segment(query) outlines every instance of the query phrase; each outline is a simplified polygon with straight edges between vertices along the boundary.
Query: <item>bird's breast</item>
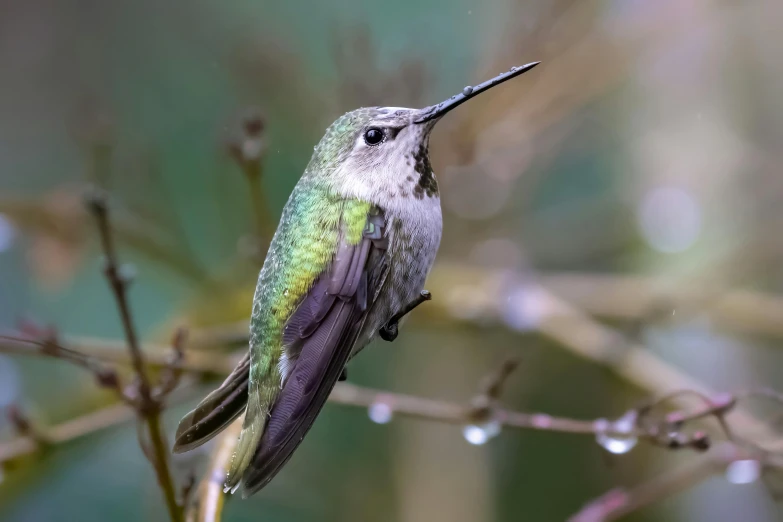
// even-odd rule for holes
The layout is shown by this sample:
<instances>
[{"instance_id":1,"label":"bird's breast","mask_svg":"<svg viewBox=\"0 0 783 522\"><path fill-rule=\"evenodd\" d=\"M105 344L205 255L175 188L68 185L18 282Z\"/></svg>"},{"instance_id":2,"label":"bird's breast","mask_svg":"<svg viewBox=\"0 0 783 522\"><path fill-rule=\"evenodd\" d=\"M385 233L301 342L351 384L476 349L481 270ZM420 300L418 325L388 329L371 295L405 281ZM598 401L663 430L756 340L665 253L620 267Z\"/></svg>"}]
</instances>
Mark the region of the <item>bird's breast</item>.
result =
<instances>
[{"instance_id":1,"label":"bird's breast","mask_svg":"<svg viewBox=\"0 0 783 522\"><path fill-rule=\"evenodd\" d=\"M413 201L401 211L399 207L384 209L387 225L387 236L389 240L389 271L382 290L373 306L358 343L356 351L360 349L376 335L378 330L386 324L389 319L417 297L424 288L426 278L432 267L439 247L442 230L442 218L439 198L437 196Z\"/></svg>"}]
</instances>

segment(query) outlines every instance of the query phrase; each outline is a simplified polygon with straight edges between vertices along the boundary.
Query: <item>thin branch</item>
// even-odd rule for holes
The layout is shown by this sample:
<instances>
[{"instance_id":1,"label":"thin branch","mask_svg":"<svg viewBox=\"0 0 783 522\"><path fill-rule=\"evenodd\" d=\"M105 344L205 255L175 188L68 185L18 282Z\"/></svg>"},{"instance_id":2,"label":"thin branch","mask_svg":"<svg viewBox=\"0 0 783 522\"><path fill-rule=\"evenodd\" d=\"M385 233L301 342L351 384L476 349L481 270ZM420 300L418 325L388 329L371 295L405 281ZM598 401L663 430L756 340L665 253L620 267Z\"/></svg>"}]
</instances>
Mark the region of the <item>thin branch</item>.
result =
<instances>
[{"instance_id":1,"label":"thin branch","mask_svg":"<svg viewBox=\"0 0 783 522\"><path fill-rule=\"evenodd\" d=\"M220 522L225 501L224 485L226 477L242 426L242 418L238 418L218 437L206 472L199 486L197 501L186 507L186 522Z\"/></svg>"},{"instance_id":2,"label":"thin branch","mask_svg":"<svg viewBox=\"0 0 783 522\"><path fill-rule=\"evenodd\" d=\"M709 397L716 397L718 392L665 361L642 345L627 339L617 331L599 322L582 310L570 304L536 282L522 283L508 280L504 275L480 269L467 270L464 266L441 264L438 271L432 271L427 284L433 295L454 295L454 281L461 281L460 296L476 296L476 302L462 300L460 305L473 308L474 315L508 323L510 317L512 326L515 314L528 314L527 310L513 310L513 300L502 299L503 293L515 287L529 296L530 308L536 308L533 317L521 317L526 321L531 321L531 329L575 354L593 362L607 367L620 377L646 391L653 396L662 396L674 390L691 390ZM731 413L734 435L760 443L776 441L780 438L770 427L745 410L734 408ZM425 308L419 315L433 317L441 316L452 317L448 300L433 300L432 305ZM686 408L690 405L681 395L672 400L679 408Z\"/></svg>"},{"instance_id":3,"label":"thin branch","mask_svg":"<svg viewBox=\"0 0 783 522\"><path fill-rule=\"evenodd\" d=\"M183 362L185 358L185 345L187 338L187 331L183 328L178 328L175 333L172 340L172 353L170 359L164 368L159 385L154 391L154 395L157 400L163 400L172 391L176 388L180 381L183 373Z\"/></svg>"},{"instance_id":4,"label":"thin branch","mask_svg":"<svg viewBox=\"0 0 783 522\"><path fill-rule=\"evenodd\" d=\"M474 421L474 404L463 404L383 391L347 383L338 383L329 398L330 402L340 405L363 407L367 408L379 403L385 404L395 415L459 425L467 424ZM505 427L579 434L595 434L594 421L586 421L555 417L546 414L518 412L500 408L494 411L495 418Z\"/></svg>"},{"instance_id":5,"label":"thin branch","mask_svg":"<svg viewBox=\"0 0 783 522\"><path fill-rule=\"evenodd\" d=\"M715 462L708 458L698 460L692 464L668 473L656 478L629 491L622 489L614 489L588 504L577 514L569 518L569 522L606 522L618 519L632 512L647 506L652 503L682 492L712 476L718 470Z\"/></svg>"},{"instance_id":6,"label":"thin branch","mask_svg":"<svg viewBox=\"0 0 783 522\"><path fill-rule=\"evenodd\" d=\"M160 486L163 491L170 519L174 522L182 522L183 512L177 501L174 481L169 468L168 456L169 450L163 434L161 423L161 403L154 397L139 341L133 322L127 295L128 286L131 280L128 271L121 268L117 258L110 223L106 193L94 189L87 197L87 205L95 218L106 263L104 269L107 280L113 292L120 315L127 342L127 346L138 383L138 415L146 422L152 456L151 460ZM145 441L140 440L143 449Z\"/></svg>"},{"instance_id":7,"label":"thin branch","mask_svg":"<svg viewBox=\"0 0 783 522\"><path fill-rule=\"evenodd\" d=\"M663 424L659 421L657 426L648 426L647 431L656 430L665 435L664 443L670 446L696 445L697 448L705 444L706 440L700 433L691 440L681 438L680 428L687 422L691 422L708 417L714 417L728 440L733 440L732 432L726 419L726 415L736 407L739 396L727 393L719 394L712 398L693 390L679 390L666 395L642 408L640 408L636 422L638 426L645 426L653 411L659 407L685 396L693 396L699 399L704 407L690 413L680 410L667 414L663 420Z\"/></svg>"},{"instance_id":8,"label":"thin branch","mask_svg":"<svg viewBox=\"0 0 783 522\"><path fill-rule=\"evenodd\" d=\"M127 365L131 365L131 357L125 348L126 342L109 339L78 337L64 337L57 340L58 347L71 351L100 362ZM180 364L184 370L208 375L227 375L233 369L234 363L233 358L206 350L196 352L188 350L187 356ZM0 335L0 352L15 355L52 357L51 353L41 349L41 340L31 339L16 335ZM151 368L164 369L177 357L176 350L164 345L147 344L142 347L144 354L145 364Z\"/></svg>"},{"instance_id":9,"label":"thin branch","mask_svg":"<svg viewBox=\"0 0 783 522\"><path fill-rule=\"evenodd\" d=\"M765 389L734 394L721 394L711 398L695 390L683 390L665 395L632 411L635 424L628 429L601 419L581 420L557 417L546 414L514 411L499 407L498 402L503 387L517 365L517 360L511 359L504 362L497 370L481 381L477 395L465 403L443 401L367 388L348 383L338 383L329 399L331 403L370 409L382 403L389 414L459 425L466 425L491 419L501 427L618 438L634 438L671 449L689 448L699 451L708 450L710 442L705 433L698 431L689 436L684 431L690 423L712 416L720 420L735 410L740 399L762 397L783 403L783 396L774 390ZM713 456L630 491L614 490L589 505L572 520L581 522L611 520L685 488L711 475L717 468ZM208 473L200 484L198 501L187 505L187 522L219 522L225 500L222 485L236 440L235 430L242 424L238 421L218 438ZM72 422L73 427L64 426L40 432L40 437L25 436L0 446L0 461L36 451L40 444L36 439L52 444L65 441L129 418L131 410L114 407ZM657 412L666 404L681 402L687 394L699 398L702 406L690 411ZM754 455L778 466L782 465L781 458L754 447L731 443L730 447L745 455ZM210 373L228 373L233 364L227 357L215 358ZM202 372L204 362L192 369L185 358L178 367L183 371ZM722 464L731 461L722 449ZM176 336L174 346L184 342L180 336ZM29 350L19 353L38 353Z\"/></svg>"},{"instance_id":10,"label":"thin branch","mask_svg":"<svg viewBox=\"0 0 783 522\"><path fill-rule=\"evenodd\" d=\"M40 447L48 446L50 442L45 434L41 433L31 420L27 416L20 407L13 405L7 408L7 416L15 428L17 434L23 437L27 437L31 439Z\"/></svg>"},{"instance_id":11,"label":"thin branch","mask_svg":"<svg viewBox=\"0 0 783 522\"><path fill-rule=\"evenodd\" d=\"M582 420L553 416L548 414L521 412L498 407L490 407L488 412L482 412L477 420L476 399L463 404L383 391L359 386L348 383L338 383L329 398L330 402L335 404L362 407L369 407L381 403L387 406L392 414L403 416L452 424L463 425L483 420L488 416L507 428L576 434L602 435L621 438L636 438L671 449L689 448L701 451L707 449L708 441L697 432L689 440L693 440L692 444L673 445L668 442L661 442L662 424L667 425L666 436L681 432L687 422L715 414L714 406L710 405L689 414L676 412L676 416L684 420L675 425L667 422L664 416L658 424L652 423L633 426L628 429L616 427L602 419Z\"/></svg>"},{"instance_id":12,"label":"thin branch","mask_svg":"<svg viewBox=\"0 0 783 522\"><path fill-rule=\"evenodd\" d=\"M455 424L463 424L474 420L476 404L485 405L488 397L497 400L505 382L510 376L517 363L513 358L504 362L497 371L484 379L479 387L479 394L466 404L438 400L368 388L345 382L337 384L329 398L330 403L350 406L369 407L379 402L388 405L394 413L405 416ZM653 418L653 411L668 403L683 404L680 399L688 395L703 397L704 406L690 411L682 409L667 413L659 418L655 417L659 422L679 429L685 424L705 417L729 414L735 410L738 399L759 395L777 398L779 394L773 390L750 391L733 394L715 394L711 399L695 390L684 389L666 394L638 408L638 428L629 435L646 437L665 430L646 419ZM596 420L579 420L556 417L547 414L519 412L496 407L493 411L499 421L506 427L581 434L612 433L596 428ZM178 364L182 370L190 373L223 376L229 374L235 364L235 357L187 351L187 356ZM76 340L77 346L89 348L90 356L105 358L117 363L128 362L128 354L114 350L113 342L94 339L88 342ZM0 352L28 355L40 355L39 351L30 349L25 345L28 341L0 335ZM153 352L147 356L147 364L164 367L170 362L173 351ZM614 435L629 436L626 431ZM108 348L100 349L103 342Z\"/></svg>"},{"instance_id":13,"label":"thin branch","mask_svg":"<svg viewBox=\"0 0 783 522\"><path fill-rule=\"evenodd\" d=\"M476 397L464 404L437 400L367 388L343 382L336 385L328 401L340 405L368 408L381 404L386 408L387 418L396 415L452 424L464 425L491 420L506 428L624 438L638 438L673 450L687 448L702 451L709 449L709 441L702 432L697 432L686 441L679 444L660 443L662 433L681 441L687 438L682 431L687 423L707 416L724 414L736 405L736 399L725 401L707 401L702 409L690 413L676 412L665 416L657 423L641 423L621 431L615 425L603 423L599 420L579 420L557 417L540 413L526 413L501 408L496 405L503 386L518 364L516 359L508 359L497 370L482 380ZM219 438L208 469L199 488L199 501L187 509L187 522L217 522L221 520L225 496L223 489L226 474L242 422L239 418ZM685 392L664 397L636 411L636 418L653 417L653 409ZM668 422L669 418L676 418L676 422Z\"/></svg>"},{"instance_id":14,"label":"thin branch","mask_svg":"<svg viewBox=\"0 0 783 522\"><path fill-rule=\"evenodd\" d=\"M123 403L118 403L72 419L51 427L45 428L35 427L36 436L26 435L21 435L12 440L0 443L0 464L12 461L24 456L34 454L42 449L41 441L45 441L45 446L52 446L66 443L120 424L130 421L136 416L136 412ZM183 382L177 390L169 396L168 402L175 405L191 398L194 389L193 380Z\"/></svg>"},{"instance_id":15,"label":"thin branch","mask_svg":"<svg viewBox=\"0 0 783 522\"><path fill-rule=\"evenodd\" d=\"M715 394L704 385L672 367L642 347L626 340L615 331L603 325L539 287L533 286L526 291L536 292L544 311L537 326L539 332L578 354L609 367L630 381L660 396L659 400L635 410L636 425L630 430L613 431L617 426L607 421L566 419L543 414L512 411L497 407L489 397L497 397L510 369L501 368L494 377L487 379L478 396L486 399L461 404L375 390L346 383L337 384L330 398L331 403L370 408L381 402L393 414L462 425L475 422L477 413L476 402L482 404L482 419L488 415L506 428L539 430L566 433L596 435L601 434L612 437L635 437L653 444L674 449L687 448L703 451L710 445L709 440L703 432L688 434L682 431L686 424L711 416L730 424L733 431L743 435L735 440L739 447L754 450L758 441L777 439L769 426L736 407L739 399L762 396L779 401L782 397L775 391L737 393L732 396ZM205 353L194 354L190 352L182 363L183 370L212 374L228 373L234 365L228 357ZM128 358L98 347L99 340L83 344L98 354L106 355L119 362ZM653 411L665 403L682 409L654 418ZM164 367L170 359L170 354L156 353L150 362ZM688 395L699 397L702 403L697 409L685 410L692 402L687 400ZM427 314L448 312L445 306L428 308ZM7 348L8 341L0 340L0 349ZM674 388L683 390L675 393L663 393ZM194 361L194 355L204 358ZM676 436L671 438L672 427Z\"/></svg>"},{"instance_id":16,"label":"thin branch","mask_svg":"<svg viewBox=\"0 0 783 522\"><path fill-rule=\"evenodd\" d=\"M599 323L580 311L561 301L551 294L545 293L554 309L553 313L544 318L537 329L542 335L558 342L576 353L610 368L620 376L656 395L663 395L673 390L690 390L708 397L715 397L719 394L703 383L667 363L641 345L629 341L610 328ZM748 412L737 408L732 408L732 425L736 434L759 444L779 439L778 435L766 424ZM682 395L672 396L672 402L682 408L687 408L688 404Z\"/></svg>"},{"instance_id":17,"label":"thin branch","mask_svg":"<svg viewBox=\"0 0 783 522\"><path fill-rule=\"evenodd\" d=\"M67 421L63 423L41 431L49 445L61 444L104 429L134 419L135 412L123 404L116 404L111 406ZM23 456L35 453L41 448L35 438L28 436L22 436L0 444L0 463L12 461Z\"/></svg>"},{"instance_id":18,"label":"thin branch","mask_svg":"<svg viewBox=\"0 0 783 522\"><path fill-rule=\"evenodd\" d=\"M91 372L94 376L99 386L114 390L119 398L129 405L133 405L133 400L125 391L122 386L118 375L114 368L105 365L89 355L65 346L60 341L52 332L39 339L27 339L20 337L0 335L0 352L22 354L31 354L60 359Z\"/></svg>"},{"instance_id":19,"label":"thin branch","mask_svg":"<svg viewBox=\"0 0 783 522\"><path fill-rule=\"evenodd\" d=\"M104 273L113 293L120 314L121 320L133 366L139 381L138 391L144 406L149 406L153 403L150 383L131 313L127 297L127 289L133 278L128 266L121 267L118 261L108 215L108 207L105 194L96 190L87 196L88 207L95 216L105 260Z\"/></svg>"},{"instance_id":20,"label":"thin branch","mask_svg":"<svg viewBox=\"0 0 783 522\"><path fill-rule=\"evenodd\" d=\"M672 496L682 493L716 474L724 471L727 465L734 461L748 459L760 459L759 454L750 452L731 443L723 443L712 451L704 458L700 458L687 465L659 476L630 490L614 489L589 503L575 515L569 518L569 522L608 522L619 519L631 513ZM769 464L779 466L781 462L770 462Z\"/></svg>"}]
</instances>

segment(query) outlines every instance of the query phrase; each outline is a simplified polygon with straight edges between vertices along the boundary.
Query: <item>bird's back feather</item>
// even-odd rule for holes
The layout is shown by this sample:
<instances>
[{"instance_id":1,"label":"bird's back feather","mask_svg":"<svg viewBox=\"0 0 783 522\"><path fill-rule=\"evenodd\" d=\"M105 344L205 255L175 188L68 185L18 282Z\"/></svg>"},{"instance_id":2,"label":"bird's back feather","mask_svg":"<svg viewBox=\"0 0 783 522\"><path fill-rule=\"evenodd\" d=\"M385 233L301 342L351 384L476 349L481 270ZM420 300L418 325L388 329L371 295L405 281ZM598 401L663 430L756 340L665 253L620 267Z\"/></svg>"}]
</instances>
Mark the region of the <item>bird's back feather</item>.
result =
<instances>
[{"instance_id":1,"label":"bird's back feather","mask_svg":"<svg viewBox=\"0 0 783 522\"><path fill-rule=\"evenodd\" d=\"M332 266L337 264L338 243L355 246L360 243L371 204L365 202L343 198L333 193L316 178L305 177L298 184L287 203L258 281L251 320L249 394L243 426L226 482L226 488L233 490L242 482L265 432L274 407L289 375L297 369L301 346L285 345L284 332L295 311L300 307L319 279Z\"/></svg>"}]
</instances>

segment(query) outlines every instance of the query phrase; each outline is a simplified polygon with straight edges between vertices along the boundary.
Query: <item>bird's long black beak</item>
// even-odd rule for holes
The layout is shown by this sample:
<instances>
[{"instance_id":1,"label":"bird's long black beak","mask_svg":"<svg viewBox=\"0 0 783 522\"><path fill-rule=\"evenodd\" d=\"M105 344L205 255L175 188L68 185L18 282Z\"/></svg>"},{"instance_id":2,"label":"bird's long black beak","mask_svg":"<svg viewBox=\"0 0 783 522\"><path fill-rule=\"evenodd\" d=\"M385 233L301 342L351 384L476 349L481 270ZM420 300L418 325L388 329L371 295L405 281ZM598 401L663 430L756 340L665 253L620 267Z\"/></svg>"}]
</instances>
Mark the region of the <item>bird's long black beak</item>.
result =
<instances>
[{"instance_id":1,"label":"bird's long black beak","mask_svg":"<svg viewBox=\"0 0 783 522\"><path fill-rule=\"evenodd\" d=\"M513 67L508 71L478 85L471 87L465 87L461 93L454 96L443 102L422 109L416 119L414 119L414 123L425 123L441 117L445 114L466 101L491 88L520 75L536 67L540 62L533 62L519 67Z\"/></svg>"}]
</instances>

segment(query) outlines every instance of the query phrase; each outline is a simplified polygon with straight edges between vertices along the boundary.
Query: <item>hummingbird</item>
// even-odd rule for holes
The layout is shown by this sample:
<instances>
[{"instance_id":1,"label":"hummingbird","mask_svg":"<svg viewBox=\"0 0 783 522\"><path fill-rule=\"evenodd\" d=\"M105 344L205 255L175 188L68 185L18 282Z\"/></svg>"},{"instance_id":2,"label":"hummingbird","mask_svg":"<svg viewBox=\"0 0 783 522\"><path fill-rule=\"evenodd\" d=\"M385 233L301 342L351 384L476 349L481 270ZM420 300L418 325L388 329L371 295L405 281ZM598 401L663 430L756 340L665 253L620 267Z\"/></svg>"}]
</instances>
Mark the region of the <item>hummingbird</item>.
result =
<instances>
[{"instance_id":1,"label":"hummingbird","mask_svg":"<svg viewBox=\"0 0 783 522\"><path fill-rule=\"evenodd\" d=\"M429 136L437 122L447 113L478 94L526 72L541 62L533 62L510 70L434 105L419 109L392 107L361 108L344 114L327 129L286 204L257 281L250 320L249 351L220 386L208 395L179 422L173 452L187 452L209 441L244 413L241 431L225 482L225 492L235 493L240 486L244 499L266 486L286 464L312 426L337 381L346 379L346 363L376 337L393 342L403 321L414 308L431 297L423 287L440 245L442 218L438 185L428 157Z\"/></svg>"}]
</instances>

